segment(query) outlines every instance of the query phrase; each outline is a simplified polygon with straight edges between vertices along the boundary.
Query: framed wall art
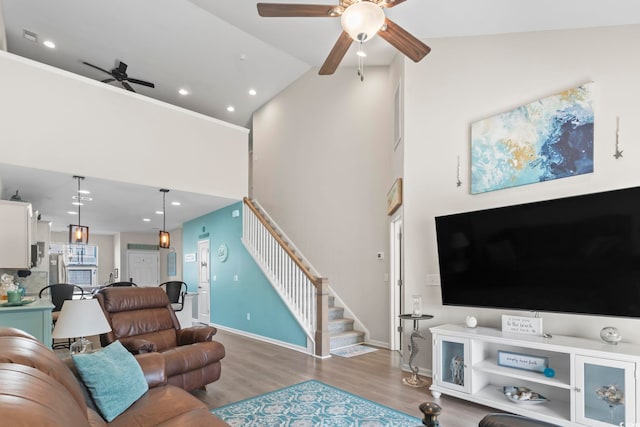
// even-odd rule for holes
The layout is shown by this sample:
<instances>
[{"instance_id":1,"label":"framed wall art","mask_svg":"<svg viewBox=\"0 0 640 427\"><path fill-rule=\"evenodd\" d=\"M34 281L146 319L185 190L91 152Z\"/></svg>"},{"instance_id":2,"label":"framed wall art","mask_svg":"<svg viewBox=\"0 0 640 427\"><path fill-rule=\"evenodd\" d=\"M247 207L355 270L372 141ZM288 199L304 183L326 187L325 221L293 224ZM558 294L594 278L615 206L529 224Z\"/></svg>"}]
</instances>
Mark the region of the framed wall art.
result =
<instances>
[{"instance_id":1,"label":"framed wall art","mask_svg":"<svg viewBox=\"0 0 640 427\"><path fill-rule=\"evenodd\" d=\"M471 193L474 194L594 172L593 153L594 115L591 98L593 82L533 102L514 109L476 122L471 125Z\"/></svg>"},{"instance_id":2,"label":"framed wall art","mask_svg":"<svg viewBox=\"0 0 640 427\"><path fill-rule=\"evenodd\" d=\"M391 188L387 194L387 215L392 215L402 204L402 178L397 178Z\"/></svg>"}]
</instances>

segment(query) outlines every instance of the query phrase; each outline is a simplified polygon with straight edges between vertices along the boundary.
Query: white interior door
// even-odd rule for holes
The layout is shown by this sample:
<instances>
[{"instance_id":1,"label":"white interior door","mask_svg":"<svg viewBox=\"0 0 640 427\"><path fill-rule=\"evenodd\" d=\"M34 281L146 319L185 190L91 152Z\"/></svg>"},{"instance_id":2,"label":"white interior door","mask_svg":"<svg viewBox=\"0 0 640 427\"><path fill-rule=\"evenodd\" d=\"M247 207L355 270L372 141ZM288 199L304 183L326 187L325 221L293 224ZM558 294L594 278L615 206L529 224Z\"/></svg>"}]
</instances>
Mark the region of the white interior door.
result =
<instances>
[{"instance_id":1,"label":"white interior door","mask_svg":"<svg viewBox=\"0 0 640 427\"><path fill-rule=\"evenodd\" d=\"M198 255L197 260L199 264L198 295L198 321L207 325L211 323L210 314L210 244L209 240L198 241Z\"/></svg>"},{"instance_id":2,"label":"white interior door","mask_svg":"<svg viewBox=\"0 0 640 427\"><path fill-rule=\"evenodd\" d=\"M391 244L390 251L390 273L389 277L390 287L391 317L390 350L400 350L402 346L402 333L400 332L401 320L399 317L402 312L402 288L403 284L402 265L402 219L398 216L391 221L390 228L390 240Z\"/></svg>"},{"instance_id":3,"label":"white interior door","mask_svg":"<svg viewBox=\"0 0 640 427\"><path fill-rule=\"evenodd\" d=\"M159 282L159 253L156 251L127 251L127 270L128 274L121 280L128 281L130 277L133 282L140 286L158 286Z\"/></svg>"}]
</instances>

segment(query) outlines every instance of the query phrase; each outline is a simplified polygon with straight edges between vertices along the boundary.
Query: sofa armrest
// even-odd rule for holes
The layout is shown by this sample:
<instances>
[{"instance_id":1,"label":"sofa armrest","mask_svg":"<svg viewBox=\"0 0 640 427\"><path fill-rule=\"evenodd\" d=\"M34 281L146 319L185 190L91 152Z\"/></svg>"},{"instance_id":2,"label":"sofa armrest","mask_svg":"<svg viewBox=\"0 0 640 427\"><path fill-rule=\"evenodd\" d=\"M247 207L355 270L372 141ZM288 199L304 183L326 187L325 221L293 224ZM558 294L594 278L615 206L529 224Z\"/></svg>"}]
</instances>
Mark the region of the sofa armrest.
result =
<instances>
[{"instance_id":1,"label":"sofa armrest","mask_svg":"<svg viewBox=\"0 0 640 427\"><path fill-rule=\"evenodd\" d=\"M217 333L217 328L210 326L195 326L181 329L177 331L177 340L178 346L193 344L199 342L207 341L211 341L213 336Z\"/></svg>"},{"instance_id":2,"label":"sofa armrest","mask_svg":"<svg viewBox=\"0 0 640 427\"><path fill-rule=\"evenodd\" d=\"M154 352L150 353L147 353L135 355L136 360L140 364L146 380L150 388L167 384L165 358L159 353Z\"/></svg>"},{"instance_id":3,"label":"sofa armrest","mask_svg":"<svg viewBox=\"0 0 640 427\"><path fill-rule=\"evenodd\" d=\"M135 355L140 354L155 352L157 351L156 345L148 340L136 338L129 338L120 340L122 344L127 350Z\"/></svg>"}]
</instances>

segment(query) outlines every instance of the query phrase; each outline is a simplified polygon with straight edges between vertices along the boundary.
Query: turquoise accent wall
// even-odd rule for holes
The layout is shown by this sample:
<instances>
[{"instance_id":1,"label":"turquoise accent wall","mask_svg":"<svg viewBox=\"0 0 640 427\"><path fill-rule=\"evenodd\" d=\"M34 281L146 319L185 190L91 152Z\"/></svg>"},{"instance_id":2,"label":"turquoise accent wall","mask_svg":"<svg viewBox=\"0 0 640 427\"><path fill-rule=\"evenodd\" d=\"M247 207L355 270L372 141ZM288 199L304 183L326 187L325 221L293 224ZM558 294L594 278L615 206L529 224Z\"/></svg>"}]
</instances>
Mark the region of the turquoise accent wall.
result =
<instances>
[{"instance_id":1,"label":"turquoise accent wall","mask_svg":"<svg viewBox=\"0 0 640 427\"><path fill-rule=\"evenodd\" d=\"M242 232L242 215L243 203L239 202L183 224L183 248L185 254L197 253L198 240L210 240L211 323L220 325L299 346L306 347L306 335L241 242ZM189 291L197 291L199 258L196 262L184 262L183 267L183 279L189 286ZM222 243L227 246L227 259L223 263L218 256L218 249ZM240 216L231 217L234 210L240 211ZM247 313L250 313L250 320L247 320ZM234 281L236 274L238 280Z\"/></svg>"}]
</instances>

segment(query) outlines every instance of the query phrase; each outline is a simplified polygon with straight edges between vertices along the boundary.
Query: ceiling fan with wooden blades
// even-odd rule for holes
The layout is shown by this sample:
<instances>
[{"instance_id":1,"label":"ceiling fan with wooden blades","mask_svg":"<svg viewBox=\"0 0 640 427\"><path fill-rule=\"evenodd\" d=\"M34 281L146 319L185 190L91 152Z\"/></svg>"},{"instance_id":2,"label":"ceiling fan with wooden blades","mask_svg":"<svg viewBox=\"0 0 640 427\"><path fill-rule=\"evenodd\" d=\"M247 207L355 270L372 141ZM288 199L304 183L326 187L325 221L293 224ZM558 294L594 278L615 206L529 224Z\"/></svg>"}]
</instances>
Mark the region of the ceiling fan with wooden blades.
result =
<instances>
[{"instance_id":1,"label":"ceiling fan with wooden blades","mask_svg":"<svg viewBox=\"0 0 640 427\"><path fill-rule=\"evenodd\" d=\"M377 34L413 61L418 62L430 52L431 48L385 16L384 9L394 7L407 0L339 0L339 5L295 4L271 3L257 3L258 14L263 17L340 17L343 31L319 71L319 75L329 75L334 73L354 40L362 44Z\"/></svg>"},{"instance_id":2,"label":"ceiling fan with wooden blades","mask_svg":"<svg viewBox=\"0 0 640 427\"><path fill-rule=\"evenodd\" d=\"M135 92L133 88L128 82L154 88L155 86L154 84L149 82L134 78L129 77L126 72L128 65L122 61L118 61L117 66L110 71L108 71L102 68L87 62L82 63L110 75L112 77L102 80L103 83L110 83L116 81L122 84L124 88L130 91Z\"/></svg>"}]
</instances>

